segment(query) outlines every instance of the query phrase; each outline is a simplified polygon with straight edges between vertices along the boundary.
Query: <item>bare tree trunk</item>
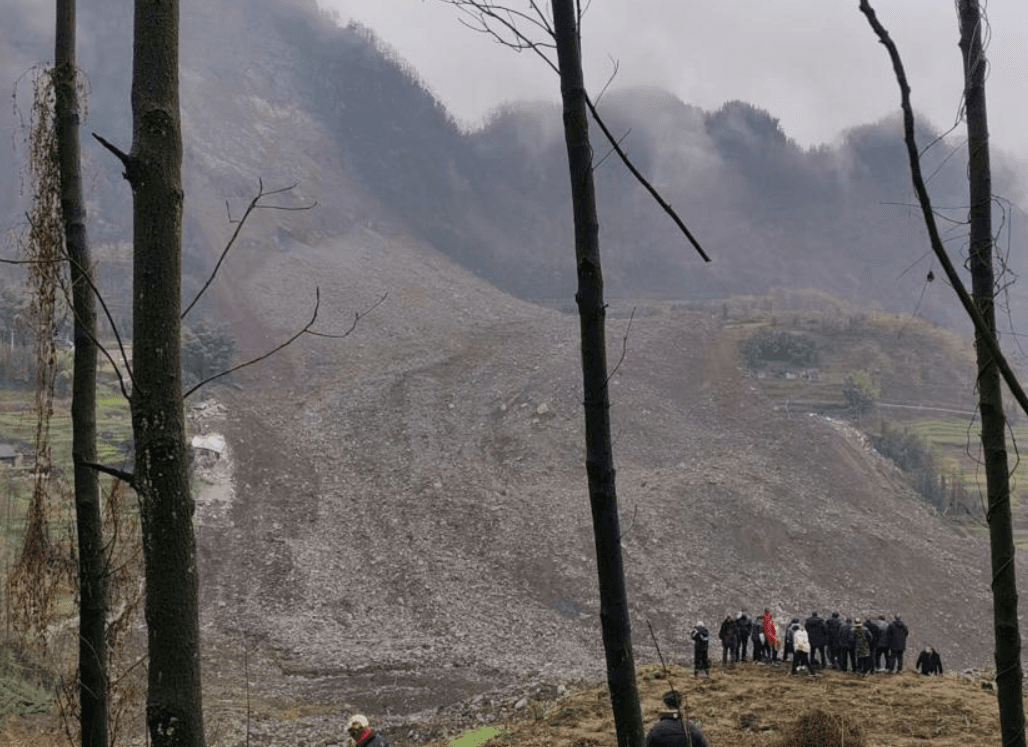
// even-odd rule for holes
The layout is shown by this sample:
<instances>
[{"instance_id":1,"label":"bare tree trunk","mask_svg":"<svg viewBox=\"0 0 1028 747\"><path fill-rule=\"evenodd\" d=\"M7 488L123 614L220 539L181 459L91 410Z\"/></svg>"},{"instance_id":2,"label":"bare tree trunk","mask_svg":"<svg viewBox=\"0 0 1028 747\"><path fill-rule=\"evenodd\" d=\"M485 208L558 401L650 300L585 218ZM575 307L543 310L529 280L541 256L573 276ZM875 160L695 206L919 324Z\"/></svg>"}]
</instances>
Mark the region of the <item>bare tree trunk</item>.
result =
<instances>
[{"instance_id":1,"label":"bare tree trunk","mask_svg":"<svg viewBox=\"0 0 1028 747\"><path fill-rule=\"evenodd\" d=\"M79 684L82 747L108 747L108 680L105 629L107 605L107 582L98 475L88 464L96 462L96 315L93 291L91 258L86 233L82 191L79 139L79 105L76 83L76 0L57 0L56 9L54 86L55 90L55 122L61 178L61 207L66 249L70 264L74 313L74 360L72 390L72 411L75 499L79 566L80 614L79 627Z\"/></svg>"},{"instance_id":2,"label":"bare tree trunk","mask_svg":"<svg viewBox=\"0 0 1028 747\"><path fill-rule=\"evenodd\" d=\"M133 133L132 151L126 160L126 175L133 189L134 216L133 325L133 387L131 405L135 450L134 486L140 498L147 588L145 610L148 632L149 672L147 719L152 747L196 747L204 745L201 687L196 545L193 524L194 505L189 485L180 360L182 178L181 174L182 149L178 83L179 0L136 0L132 91Z\"/></svg>"},{"instance_id":3,"label":"bare tree trunk","mask_svg":"<svg viewBox=\"0 0 1028 747\"><path fill-rule=\"evenodd\" d=\"M1015 555L1011 516L1008 459L1005 442L1006 419L1003 411L999 372L994 358L976 330L981 437L985 463L988 499L988 521L990 533L998 698L1003 745L1025 745L1025 726L1022 690L1021 646L1014 559ZM970 226L970 263L973 297L991 332L995 336L993 248L991 216L992 200L985 87L986 66L981 37L981 16L977 0L959 0L960 42L964 63L966 117L968 130Z\"/></svg>"},{"instance_id":4,"label":"bare tree trunk","mask_svg":"<svg viewBox=\"0 0 1028 747\"><path fill-rule=\"evenodd\" d=\"M586 96L581 61L575 0L552 0L554 33L557 48L573 205L578 289L576 296L580 317L586 447L586 462L596 550L601 606L600 613L609 687L619 747L643 747L643 723L638 694L622 555L609 415L609 400L605 336L605 311L592 164L592 150L589 139Z\"/></svg>"}]
</instances>

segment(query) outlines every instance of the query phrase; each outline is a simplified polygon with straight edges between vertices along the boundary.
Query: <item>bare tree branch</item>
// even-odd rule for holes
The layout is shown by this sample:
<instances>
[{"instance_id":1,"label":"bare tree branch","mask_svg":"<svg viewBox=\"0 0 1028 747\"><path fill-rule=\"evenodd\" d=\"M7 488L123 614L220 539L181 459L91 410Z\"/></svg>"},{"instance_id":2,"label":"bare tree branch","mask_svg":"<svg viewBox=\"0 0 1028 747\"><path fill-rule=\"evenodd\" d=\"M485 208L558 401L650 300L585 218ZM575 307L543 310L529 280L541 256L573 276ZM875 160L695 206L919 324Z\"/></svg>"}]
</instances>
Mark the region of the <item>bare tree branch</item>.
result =
<instances>
[{"instance_id":1,"label":"bare tree branch","mask_svg":"<svg viewBox=\"0 0 1028 747\"><path fill-rule=\"evenodd\" d=\"M110 324L123 360L129 381L134 385L130 360L114 319L99 288L94 284L93 273L83 273L82 276L88 283L92 292L100 304L106 318ZM121 368L104 345L97 338L92 338L91 341L111 364L118 379L120 389L124 397L128 400L129 394L122 376ZM76 264L71 257L66 255L70 264ZM66 299L69 295L68 289L64 288Z\"/></svg>"},{"instance_id":2,"label":"bare tree branch","mask_svg":"<svg viewBox=\"0 0 1028 747\"><path fill-rule=\"evenodd\" d=\"M187 399L190 395L206 384L217 379L266 359L289 345L309 330L316 321L320 304L320 289L316 287L316 301L314 310L311 318L306 325L285 341L266 353L236 366L232 367L213 376L204 379L184 393L183 399Z\"/></svg>"},{"instance_id":3,"label":"bare tree branch","mask_svg":"<svg viewBox=\"0 0 1028 747\"><path fill-rule=\"evenodd\" d=\"M314 310L311 318L306 325L285 341L266 353L207 378L201 381L184 393L183 399L187 398L203 386L217 379L266 359L288 346L305 334L332 339L341 339L347 337L353 332L360 320L378 306L385 301L387 294L385 294L363 312L357 312L350 327L343 333L331 333L317 332L311 329L316 321L320 304L320 288L316 288L316 301Z\"/></svg>"},{"instance_id":4,"label":"bare tree branch","mask_svg":"<svg viewBox=\"0 0 1028 747\"><path fill-rule=\"evenodd\" d=\"M619 369L627 356L627 345L631 327L633 322L636 309L634 306L631 313L622 340L622 350L621 355L618 361L607 377L607 384L612 379Z\"/></svg>"},{"instance_id":5,"label":"bare tree branch","mask_svg":"<svg viewBox=\"0 0 1028 747\"><path fill-rule=\"evenodd\" d=\"M555 42L540 42L532 39L518 27L517 21L521 20L543 31L549 39L553 39L554 33L552 23L536 2L532 0L530 4L536 13L535 17L527 13L511 10L488 0L440 0L454 6L468 18L458 20L471 30L491 36L496 41L518 52L528 50L537 53L553 71L559 74L558 62L549 56L546 50L555 51L556 46Z\"/></svg>"},{"instance_id":6,"label":"bare tree branch","mask_svg":"<svg viewBox=\"0 0 1028 747\"><path fill-rule=\"evenodd\" d=\"M492 36L495 40L519 52L528 49L535 52L559 75L558 63L545 54L542 49L555 49L556 44L536 42L518 27L518 21L523 21L546 33L549 39L554 39L553 25L536 0L530 0L529 4L536 14L514 11L491 0L440 0L457 8L474 22L463 23L473 30ZM706 263L712 261L673 208L661 196L630 160L618 141L607 128L590 98L586 95L586 102L592 116L619 157L632 174L644 187L658 204L672 219ZM583 11L579 2L577 6L578 17L580 21ZM610 84L609 79L603 90Z\"/></svg>"},{"instance_id":7,"label":"bare tree branch","mask_svg":"<svg viewBox=\"0 0 1028 747\"><path fill-rule=\"evenodd\" d=\"M73 461L77 464L90 468L102 473L110 475L124 482L135 489L134 475L115 468L100 464L78 460L73 453Z\"/></svg>"},{"instance_id":8,"label":"bare tree branch","mask_svg":"<svg viewBox=\"0 0 1028 747\"><path fill-rule=\"evenodd\" d=\"M238 221L233 221L226 200L226 207L229 213L229 223L236 222L236 228L222 252L216 264L209 277L193 299L181 314L180 318L184 318L199 300L202 295L213 281L225 258L242 229L247 219L254 210L261 209L274 209L290 211L296 211L309 210L316 206L317 201L310 205L292 206L261 205L260 200L265 197L284 193L292 190L298 185L295 183L287 187L265 192L262 179L259 179L259 188L257 194L252 198L242 216Z\"/></svg>"},{"instance_id":9,"label":"bare tree branch","mask_svg":"<svg viewBox=\"0 0 1028 747\"><path fill-rule=\"evenodd\" d=\"M941 212L944 208L933 207L933 211L936 217L944 221L957 225L967 225L969 221L967 219L959 220L951 218ZM920 208L919 204L903 202L886 201L879 203L883 205Z\"/></svg>"},{"instance_id":10,"label":"bare tree branch","mask_svg":"<svg viewBox=\"0 0 1028 747\"><path fill-rule=\"evenodd\" d=\"M378 300L364 311L355 313L353 322L349 328L343 333L332 334L307 330L307 334L314 336L331 339L342 339L349 336L355 329L360 320L385 301L388 295L387 293L381 296Z\"/></svg>"},{"instance_id":11,"label":"bare tree branch","mask_svg":"<svg viewBox=\"0 0 1028 747\"><path fill-rule=\"evenodd\" d=\"M594 165L594 171L598 170L614 152L614 148L611 148ZM618 144L624 141L631 133L631 129L628 129L618 140Z\"/></svg>"},{"instance_id":12,"label":"bare tree branch","mask_svg":"<svg viewBox=\"0 0 1028 747\"><path fill-rule=\"evenodd\" d=\"M652 185L639 171L631 161L607 127L590 98L586 96L586 101L591 114L612 147L629 170L651 195L653 198L672 219L697 251L704 261L711 262L710 258L668 202L666 202Z\"/></svg>"},{"instance_id":13,"label":"bare tree branch","mask_svg":"<svg viewBox=\"0 0 1028 747\"><path fill-rule=\"evenodd\" d=\"M92 292L100 304L106 318L110 325L126 368L126 374L134 385L130 361L114 319L99 289L95 284L91 273L84 272L82 276L88 283ZM119 387L124 397L128 399L129 395L120 367L105 346L97 338L92 338L91 342L98 348L112 365L119 382ZM37 264L40 260L13 260L0 258L0 263L7 264ZM74 304L71 303L69 291L63 284L61 279L62 289L65 297L74 313ZM78 264L64 251L62 256L71 264ZM31 227L33 223L31 216L25 215Z\"/></svg>"},{"instance_id":14,"label":"bare tree branch","mask_svg":"<svg viewBox=\"0 0 1028 747\"><path fill-rule=\"evenodd\" d=\"M0 258L0 264L17 265L31 265L40 264L42 260L18 260L6 258Z\"/></svg>"},{"instance_id":15,"label":"bare tree branch","mask_svg":"<svg viewBox=\"0 0 1028 747\"><path fill-rule=\"evenodd\" d=\"M124 167L123 177L132 185L135 185L138 178L138 173L139 167L135 159L130 155L125 153L96 133L92 133L94 138L105 148L113 154L120 160Z\"/></svg>"},{"instance_id":16,"label":"bare tree branch","mask_svg":"<svg viewBox=\"0 0 1028 747\"><path fill-rule=\"evenodd\" d=\"M990 329L981 312L972 300L948 255L939 234L930 200L921 170L915 138L914 115L910 100L910 89L898 50L887 31L877 18L875 11L866 0L860 0L859 8L888 52L901 93L901 105L903 113L905 138L914 189L920 205L932 248L966 312L971 319L979 336L989 350L1003 379L1023 411L1028 415L1028 398L1003 354L996 337Z\"/></svg>"}]
</instances>

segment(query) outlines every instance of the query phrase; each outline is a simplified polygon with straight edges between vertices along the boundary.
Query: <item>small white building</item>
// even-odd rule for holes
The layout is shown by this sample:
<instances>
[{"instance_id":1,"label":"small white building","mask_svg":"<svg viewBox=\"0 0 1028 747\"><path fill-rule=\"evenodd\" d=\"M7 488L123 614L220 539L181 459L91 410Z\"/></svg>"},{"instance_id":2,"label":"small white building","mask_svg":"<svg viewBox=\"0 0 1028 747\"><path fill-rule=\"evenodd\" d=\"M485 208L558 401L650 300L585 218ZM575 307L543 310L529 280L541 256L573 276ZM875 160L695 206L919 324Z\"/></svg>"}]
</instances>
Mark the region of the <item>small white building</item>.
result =
<instances>
[{"instance_id":1,"label":"small white building","mask_svg":"<svg viewBox=\"0 0 1028 747\"><path fill-rule=\"evenodd\" d=\"M215 460L219 459L226 451L226 443L224 437L219 434L214 433L210 434L193 436L191 440L191 446L195 451L198 456L202 456L211 457Z\"/></svg>"}]
</instances>

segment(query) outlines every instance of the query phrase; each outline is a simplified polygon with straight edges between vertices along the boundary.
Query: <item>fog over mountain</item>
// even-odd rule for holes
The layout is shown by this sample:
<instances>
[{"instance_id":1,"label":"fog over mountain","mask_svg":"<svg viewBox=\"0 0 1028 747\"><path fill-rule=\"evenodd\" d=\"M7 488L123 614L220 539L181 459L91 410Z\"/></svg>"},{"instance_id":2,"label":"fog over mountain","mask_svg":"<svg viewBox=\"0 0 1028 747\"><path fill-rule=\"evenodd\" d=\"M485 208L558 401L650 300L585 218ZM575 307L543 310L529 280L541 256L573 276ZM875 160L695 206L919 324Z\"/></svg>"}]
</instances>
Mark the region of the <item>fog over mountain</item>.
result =
<instances>
[{"instance_id":1,"label":"fog over mountain","mask_svg":"<svg viewBox=\"0 0 1028 747\"><path fill-rule=\"evenodd\" d=\"M551 105L511 105L495 113L481 129L465 133L384 42L358 26L340 28L311 2L184 4L182 78L186 153L188 273L208 267L218 239L209 232L225 198L247 196L259 176L269 185L299 182L297 199L314 198L323 206L311 220L328 234L360 219L359 203L371 199L415 234L494 284L526 299L568 299L574 288L569 199L558 108ZM772 287L816 287L873 305L960 325L961 315L951 290L924 282L934 263L912 196L899 117L853 126L828 147L806 150L791 140L772 113L736 101L706 112L659 90L640 88L606 95L599 108L635 163L675 207L715 261L707 267L608 148L599 132L594 132L601 236L608 296L691 297L763 292ZM128 146L131 7L129 0L109 0L81 11L81 62L89 81L90 113L85 129ZM127 239L128 194L115 163L88 138L85 144L94 241ZM32 63L49 59L49 37L37 6L26 0L3 8L3 75L7 88ZM966 213L965 155L959 130L928 148L923 158L935 204L956 221ZM994 191L1012 202L996 204L1001 245L1021 246L1026 236L1019 212L1026 191L1023 167L996 153ZM14 199L20 150L7 146L3 152L4 197L1 213L10 225L24 210ZM958 265L965 251L961 227L949 225L949 247ZM919 142L923 148L940 136L928 122L919 121ZM27 85L22 81L17 101L25 117ZM18 139L9 110L3 130ZM1024 260L1013 255L1009 269L1019 274Z\"/></svg>"}]
</instances>

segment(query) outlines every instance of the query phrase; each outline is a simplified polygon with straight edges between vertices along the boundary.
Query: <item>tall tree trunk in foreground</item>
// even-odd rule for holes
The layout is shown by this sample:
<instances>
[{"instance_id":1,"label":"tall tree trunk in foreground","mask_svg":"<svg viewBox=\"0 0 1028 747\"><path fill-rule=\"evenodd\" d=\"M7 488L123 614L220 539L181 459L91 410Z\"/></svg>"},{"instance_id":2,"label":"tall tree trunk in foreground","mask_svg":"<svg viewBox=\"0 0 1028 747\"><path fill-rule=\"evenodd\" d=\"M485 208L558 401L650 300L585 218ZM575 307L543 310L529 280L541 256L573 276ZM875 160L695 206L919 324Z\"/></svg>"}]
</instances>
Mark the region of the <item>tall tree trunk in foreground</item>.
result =
<instances>
[{"instance_id":1,"label":"tall tree trunk in foreground","mask_svg":"<svg viewBox=\"0 0 1028 747\"><path fill-rule=\"evenodd\" d=\"M103 536L98 475L87 463L96 463L96 318L91 259L86 233L82 189L79 140L79 105L76 81L76 0L57 0L56 7L54 87L55 91L55 122L60 170L61 208L66 250L70 265L74 313L74 359L72 389L72 439L79 568L80 613L79 628L79 685L82 747L108 747L108 682L105 631L107 604L107 573Z\"/></svg>"},{"instance_id":2,"label":"tall tree trunk in foreground","mask_svg":"<svg viewBox=\"0 0 1028 747\"><path fill-rule=\"evenodd\" d=\"M1005 442L1006 421L1003 410L999 371L980 334L976 332L979 402L988 498L988 521L990 532L998 697L1003 745L1025 745L1025 727L1022 688L1021 648L1014 560L1015 552L1011 516L1008 460ZM995 335L993 248L991 217L992 200L985 90L986 63L982 46L980 9L977 0L959 0L960 43L964 64L966 118L968 127L970 228L970 263L973 297L991 331Z\"/></svg>"},{"instance_id":3,"label":"tall tree trunk in foreground","mask_svg":"<svg viewBox=\"0 0 1028 747\"><path fill-rule=\"evenodd\" d=\"M145 615L148 629L149 677L146 715L152 747L197 747L204 744L201 688L196 545L193 524L194 505L189 485L180 359L182 177L182 145L178 87L179 0L135 0L132 95L133 129L132 151L125 161L134 202L133 334L133 387L131 405L135 452L133 484L140 498L146 583Z\"/></svg>"},{"instance_id":4,"label":"tall tree trunk in foreground","mask_svg":"<svg viewBox=\"0 0 1028 747\"><path fill-rule=\"evenodd\" d=\"M607 365L605 345L605 312L592 165L592 151L589 139L586 97L580 54L578 26L574 0L553 0L552 4L563 104L563 116L572 192L578 288L576 296L580 317L586 444L586 464L596 549L601 606L600 613L609 687L619 747L643 747L643 723L638 694L623 565L610 427Z\"/></svg>"}]
</instances>

